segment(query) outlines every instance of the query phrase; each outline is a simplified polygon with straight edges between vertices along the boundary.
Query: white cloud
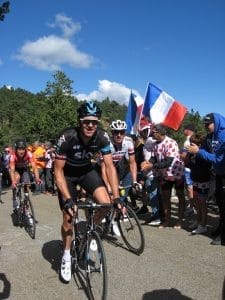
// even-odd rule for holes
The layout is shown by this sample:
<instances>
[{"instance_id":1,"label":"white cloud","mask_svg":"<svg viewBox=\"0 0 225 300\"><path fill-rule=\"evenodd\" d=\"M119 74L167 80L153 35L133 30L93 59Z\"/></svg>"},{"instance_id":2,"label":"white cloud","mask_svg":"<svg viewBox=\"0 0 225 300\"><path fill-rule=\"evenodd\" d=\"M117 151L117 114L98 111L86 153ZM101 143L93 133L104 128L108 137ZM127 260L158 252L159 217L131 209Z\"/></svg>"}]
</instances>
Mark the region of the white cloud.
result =
<instances>
[{"instance_id":1,"label":"white cloud","mask_svg":"<svg viewBox=\"0 0 225 300\"><path fill-rule=\"evenodd\" d=\"M95 90L88 94L77 94L76 97L79 100L89 100L91 99L101 101L108 97L110 100L114 100L119 103L128 105L131 89L122 84L116 82L112 82L108 80L99 80L98 83L98 90ZM138 91L134 90L131 91L137 96L139 101L142 102L143 100Z\"/></svg>"},{"instance_id":2,"label":"white cloud","mask_svg":"<svg viewBox=\"0 0 225 300\"><path fill-rule=\"evenodd\" d=\"M71 18L70 18L63 14L57 14L55 17L55 22L53 23L47 24L52 28L54 28L58 27L62 30L63 34L64 37L67 38L71 37L75 34L81 30L81 26L80 23L74 23Z\"/></svg>"},{"instance_id":3,"label":"white cloud","mask_svg":"<svg viewBox=\"0 0 225 300\"><path fill-rule=\"evenodd\" d=\"M77 48L76 44L72 43L69 38L81 30L81 25L78 23L74 23L72 19L62 14L57 14L55 17L55 22L48 25L53 28L59 27L62 30L63 36L50 35L41 37L34 41L28 41L20 48L15 56L16 59L21 61L28 65L40 70L44 70L53 71L61 69L61 65L69 65L73 68L89 68L92 64L94 62L94 58L90 55L81 51Z\"/></svg>"},{"instance_id":4,"label":"white cloud","mask_svg":"<svg viewBox=\"0 0 225 300\"><path fill-rule=\"evenodd\" d=\"M51 36L42 37L35 41L29 41L24 44L21 48L16 56L17 59L22 61L27 64L41 70L49 70L51 71L58 70L62 64L67 64L74 68L89 68L93 61L93 57L78 50L69 40L59 37L53 35L49 35Z\"/></svg>"},{"instance_id":5,"label":"white cloud","mask_svg":"<svg viewBox=\"0 0 225 300\"><path fill-rule=\"evenodd\" d=\"M0 59L0 65L3 65L3 62L1 58Z\"/></svg>"}]
</instances>

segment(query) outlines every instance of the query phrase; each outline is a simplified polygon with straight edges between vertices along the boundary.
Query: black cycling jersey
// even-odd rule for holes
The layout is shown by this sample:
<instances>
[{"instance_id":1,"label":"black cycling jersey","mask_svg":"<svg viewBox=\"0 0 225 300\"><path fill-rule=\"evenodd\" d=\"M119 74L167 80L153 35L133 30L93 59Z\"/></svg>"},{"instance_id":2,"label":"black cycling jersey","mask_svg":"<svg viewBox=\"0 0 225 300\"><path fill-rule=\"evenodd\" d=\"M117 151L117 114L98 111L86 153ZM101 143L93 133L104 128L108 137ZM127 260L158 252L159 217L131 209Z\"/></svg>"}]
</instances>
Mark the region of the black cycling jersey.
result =
<instances>
[{"instance_id":1,"label":"black cycling jersey","mask_svg":"<svg viewBox=\"0 0 225 300\"><path fill-rule=\"evenodd\" d=\"M79 127L72 127L64 130L61 134L58 140L56 150L56 159L67 160L64 169L64 175L67 177L79 177L85 174L90 171L93 167L92 160L99 151L103 156L104 155L111 153L109 136L106 132L98 128L88 143L89 144L84 144L80 135L80 131Z\"/></svg>"}]
</instances>

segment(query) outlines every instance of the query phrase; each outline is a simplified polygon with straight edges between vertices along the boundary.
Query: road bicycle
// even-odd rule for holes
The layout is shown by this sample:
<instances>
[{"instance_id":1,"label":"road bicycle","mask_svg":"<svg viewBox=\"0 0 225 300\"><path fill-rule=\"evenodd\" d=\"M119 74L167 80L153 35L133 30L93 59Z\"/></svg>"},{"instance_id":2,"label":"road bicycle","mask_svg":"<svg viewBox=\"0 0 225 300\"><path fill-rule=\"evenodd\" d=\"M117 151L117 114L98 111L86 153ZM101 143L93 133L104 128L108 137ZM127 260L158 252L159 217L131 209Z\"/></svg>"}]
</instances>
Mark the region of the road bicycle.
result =
<instances>
[{"instance_id":1,"label":"road bicycle","mask_svg":"<svg viewBox=\"0 0 225 300\"><path fill-rule=\"evenodd\" d=\"M16 187L16 200L18 204L18 207L15 212L17 219L18 224L20 227L24 227L32 239L35 239L36 229L36 220L35 216L34 209L29 193L29 189L30 184L24 183L18 183Z\"/></svg>"},{"instance_id":2,"label":"road bicycle","mask_svg":"<svg viewBox=\"0 0 225 300\"><path fill-rule=\"evenodd\" d=\"M96 211L103 208L108 209L112 208L112 204L98 204L93 201L92 197L88 196L87 197L85 202L79 201L76 205L77 208L74 214L73 220L72 220L74 228L74 238L71 245L71 257L72 261L71 268L72 273L75 280L77 283L76 276L80 282L86 288L86 292L88 299L95 300L105 300L107 297L107 288L108 282L106 258L104 248L100 237L96 229L94 221L94 215ZM87 220L83 229L79 221L78 215L79 209L85 209L86 215Z\"/></svg>"},{"instance_id":3,"label":"road bicycle","mask_svg":"<svg viewBox=\"0 0 225 300\"><path fill-rule=\"evenodd\" d=\"M102 236L107 238L107 234L115 235L114 232L113 227L116 221L120 233L120 237L117 237L118 240L122 240L130 251L138 255L142 254L144 250L145 246L145 239L142 227L137 216L135 212L131 207L131 203L127 200L129 199L125 196L125 189L128 187L120 187L121 205L124 207L121 209L113 205L105 219L105 222L100 225L102 232Z\"/></svg>"}]
</instances>

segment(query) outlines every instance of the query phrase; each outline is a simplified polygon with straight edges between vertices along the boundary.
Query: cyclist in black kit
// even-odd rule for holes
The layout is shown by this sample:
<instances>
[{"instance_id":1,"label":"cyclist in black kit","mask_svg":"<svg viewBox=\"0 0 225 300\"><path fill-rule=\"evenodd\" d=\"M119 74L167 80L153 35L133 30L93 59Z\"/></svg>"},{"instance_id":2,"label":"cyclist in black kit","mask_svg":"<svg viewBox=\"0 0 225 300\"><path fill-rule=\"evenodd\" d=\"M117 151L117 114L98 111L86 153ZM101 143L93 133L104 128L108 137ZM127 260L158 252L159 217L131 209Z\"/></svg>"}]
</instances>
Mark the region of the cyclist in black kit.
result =
<instances>
[{"instance_id":1,"label":"cyclist in black kit","mask_svg":"<svg viewBox=\"0 0 225 300\"><path fill-rule=\"evenodd\" d=\"M85 190L93 195L97 202L102 203L110 203L110 199L103 181L100 174L95 169L91 161L96 153L101 152L106 167L106 171L112 188L113 199L119 198L117 173L113 164L109 138L107 133L100 129L98 125L101 115L101 110L93 101L83 103L77 110L78 120L78 126L65 129L61 134L58 140L56 151L54 171L58 193L59 203L63 214L62 235L64 251L61 266L61 277L65 282L69 282L71 278L71 264L70 249L72 238L73 228L70 221L73 210L74 203L72 199L76 199L76 182ZM95 216L96 223L100 223L102 219L107 212L103 211L98 211Z\"/></svg>"}]
</instances>

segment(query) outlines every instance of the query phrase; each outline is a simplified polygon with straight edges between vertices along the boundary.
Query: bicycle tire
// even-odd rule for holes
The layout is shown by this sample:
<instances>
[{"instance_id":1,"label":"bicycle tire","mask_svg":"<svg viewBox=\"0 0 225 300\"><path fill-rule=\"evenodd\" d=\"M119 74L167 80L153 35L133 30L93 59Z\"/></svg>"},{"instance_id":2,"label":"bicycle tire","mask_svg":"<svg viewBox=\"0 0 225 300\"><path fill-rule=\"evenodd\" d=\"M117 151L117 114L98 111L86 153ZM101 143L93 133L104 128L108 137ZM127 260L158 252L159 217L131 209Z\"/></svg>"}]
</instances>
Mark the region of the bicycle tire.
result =
<instances>
[{"instance_id":1,"label":"bicycle tire","mask_svg":"<svg viewBox=\"0 0 225 300\"><path fill-rule=\"evenodd\" d=\"M26 200L24 200L24 205L26 205L25 210L28 210L30 218L32 219L32 223L28 224L25 222L24 221L26 231L28 232L29 236L33 239L35 239L36 231L36 218L35 216L33 204L29 196L26 196Z\"/></svg>"},{"instance_id":2,"label":"bicycle tire","mask_svg":"<svg viewBox=\"0 0 225 300\"><path fill-rule=\"evenodd\" d=\"M23 205L25 204L23 204L21 191L18 191L16 197L16 199L19 205L19 207L16 211L17 223L20 227L23 227L24 226L23 213Z\"/></svg>"},{"instance_id":3,"label":"bicycle tire","mask_svg":"<svg viewBox=\"0 0 225 300\"><path fill-rule=\"evenodd\" d=\"M108 280L107 271L106 258L105 253L102 242L97 232L94 231L87 235L86 259L86 275L88 295L90 300L105 300L107 297ZM93 249L93 241L95 241L95 249Z\"/></svg>"},{"instance_id":4,"label":"bicycle tire","mask_svg":"<svg viewBox=\"0 0 225 300\"><path fill-rule=\"evenodd\" d=\"M121 235L121 237L126 245L130 251L138 255L142 254L144 250L145 244L145 240L143 231L140 223L138 218L136 214L128 204L126 207L127 212L126 212L125 218L120 210L118 210L117 224Z\"/></svg>"}]
</instances>

